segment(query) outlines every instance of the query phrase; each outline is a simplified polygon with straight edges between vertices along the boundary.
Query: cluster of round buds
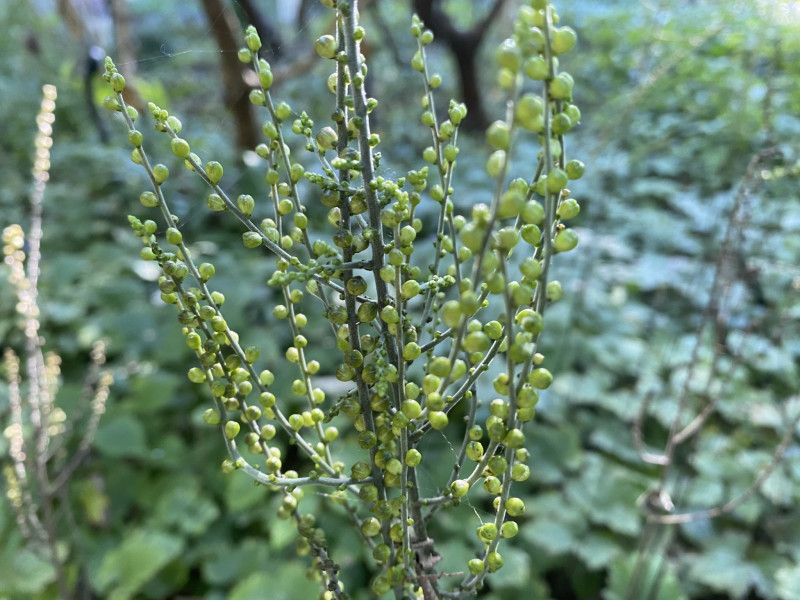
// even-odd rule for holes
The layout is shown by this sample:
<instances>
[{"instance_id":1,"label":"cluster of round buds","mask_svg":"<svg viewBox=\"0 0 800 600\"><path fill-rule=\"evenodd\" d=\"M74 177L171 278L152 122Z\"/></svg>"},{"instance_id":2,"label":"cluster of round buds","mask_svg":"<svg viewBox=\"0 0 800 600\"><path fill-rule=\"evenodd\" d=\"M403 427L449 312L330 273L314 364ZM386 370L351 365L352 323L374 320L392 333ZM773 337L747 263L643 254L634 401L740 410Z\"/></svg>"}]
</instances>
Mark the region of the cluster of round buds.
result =
<instances>
[{"instance_id":1,"label":"cluster of round buds","mask_svg":"<svg viewBox=\"0 0 800 600\"><path fill-rule=\"evenodd\" d=\"M259 83L249 100L264 111L263 142L254 149L264 163L267 202L258 202L265 194L241 192L230 196L223 186L223 165L194 154L177 118L155 104L148 105L157 131L168 136L172 154L211 189L205 201L210 210L229 213L241 223L243 246L273 255L275 267L267 282L283 297L271 314L291 334L279 365L262 365L257 346L243 346L223 315L224 295L209 287L217 271L211 263L195 263L163 188L171 173L166 163L151 164L123 96L124 79L108 59L105 76L114 93L106 104L124 115L134 162L143 166L153 187L139 196L143 206L159 210L162 221L130 217L131 226L143 242L141 257L159 264L162 300L175 306L187 345L197 355L198 365L187 373L190 382L207 386L214 403L204 414L204 421L219 430L229 454L222 467L225 472L243 471L261 483L284 490L278 516L298 523L298 551L315 555L315 568L329 591L342 589L326 553L324 532L300 511L303 485L332 487L331 501L346 508L381 569L371 587L378 596L400 586L410 594L424 581L433 581L434 549L411 542L428 538L427 523L434 512L475 494L489 497L495 518L477 526L476 536L484 551L470 562L461 590L468 594L479 588L485 575L503 567L499 541L517 536L525 502L512 494L512 484L530 477L524 425L533 419L540 392L550 386L553 378L538 347L546 307L562 297L561 284L547 279L553 255L576 248L578 235L564 224L579 215L580 206L566 186L583 175L583 163L566 158L564 136L581 120L569 74L559 71L558 58L576 44L575 32L558 24L558 16L548 2L534 1L520 10L512 35L497 51L499 83L508 95L508 114L488 127L485 138L493 150L485 166L496 193L462 214L454 200L459 130L468 113L465 104L450 99L445 113L434 106L442 77L429 71L426 49L435 37L415 15L410 28L418 46L410 65L422 75L421 122L431 133L418 169L396 178L377 175L379 136L370 130L370 114L378 104L365 93L366 64L358 46L366 33L356 22L355 2L340 2L337 35L323 35L314 43L317 54L336 68L327 83L337 100L330 123L319 126L307 115L271 98L273 76L268 62L258 56L262 44L255 29L249 26L238 58L253 67ZM438 496L422 497L416 469L425 463L419 441L432 429L449 437L463 429L464 438L451 475ZM319 333L306 329L311 297L329 323L339 360L333 374L346 391L335 398L320 384ZM517 135L539 136L539 168L512 179L510 159ZM336 459L335 446L343 426L350 426L362 455L350 466ZM308 196L328 210L325 235L313 238L304 200ZM283 464L281 436L298 447L310 466L300 475ZM293 158L288 145L294 138L319 165L315 169ZM434 228L427 227L422 217L426 202L437 216ZM285 377L285 397L276 397L275 376ZM494 364L490 386L479 385ZM432 242L433 258L418 249ZM464 424L453 416L466 412Z\"/></svg>"}]
</instances>

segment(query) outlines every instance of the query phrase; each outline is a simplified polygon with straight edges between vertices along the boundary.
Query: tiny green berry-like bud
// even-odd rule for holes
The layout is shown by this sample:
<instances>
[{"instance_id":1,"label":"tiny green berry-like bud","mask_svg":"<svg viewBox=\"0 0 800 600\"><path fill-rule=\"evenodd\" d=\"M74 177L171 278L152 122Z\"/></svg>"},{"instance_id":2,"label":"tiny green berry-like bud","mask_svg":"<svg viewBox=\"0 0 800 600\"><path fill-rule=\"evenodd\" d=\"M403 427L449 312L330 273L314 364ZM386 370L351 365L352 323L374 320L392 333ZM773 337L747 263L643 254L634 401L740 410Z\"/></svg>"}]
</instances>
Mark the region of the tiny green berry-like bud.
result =
<instances>
[{"instance_id":1,"label":"tiny green berry-like bud","mask_svg":"<svg viewBox=\"0 0 800 600\"><path fill-rule=\"evenodd\" d=\"M567 175L570 180L574 180L579 179L583 176L585 169L584 163L582 161L573 159L566 164L565 169Z\"/></svg>"},{"instance_id":2,"label":"tiny green berry-like bud","mask_svg":"<svg viewBox=\"0 0 800 600\"><path fill-rule=\"evenodd\" d=\"M168 228L166 234L166 238L169 243L175 245L179 245L182 241L182 235L180 231L176 228Z\"/></svg>"},{"instance_id":3,"label":"tiny green berry-like bud","mask_svg":"<svg viewBox=\"0 0 800 600\"><path fill-rule=\"evenodd\" d=\"M505 502L505 507L509 515L514 517L518 517L524 514L525 510L525 505L523 501L519 498L515 497L511 497Z\"/></svg>"},{"instance_id":4,"label":"tiny green berry-like bud","mask_svg":"<svg viewBox=\"0 0 800 600\"><path fill-rule=\"evenodd\" d=\"M468 570L472 575L477 576L481 574L485 569L485 564L483 560L475 558L468 561Z\"/></svg>"},{"instance_id":5,"label":"tiny green berry-like bud","mask_svg":"<svg viewBox=\"0 0 800 600\"><path fill-rule=\"evenodd\" d=\"M146 207L152 208L153 207L157 207L159 203L156 194L151 191L146 191L141 194L139 199L141 204Z\"/></svg>"},{"instance_id":6,"label":"tiny green berry-like bud","mask_svg":"<svg viewBox=\"0 0 800 600\"><path fill-rule=\"evenodd\" d=\"M489 144L496 150L507 150L510 145L510 128L506 122L499 120L492 123L487 130L486 134L486 138Z\"/></svg>"},{"instance_id":7,"label":"tiny green berry-like bud","mask_svg":"<svg viewBox=\"0 0 800 600\"><path fill-rule=\"evenodd\" d=\"M568 198L560 204L557 210L557 215L560 219L567 220L576 217L580 212L580 206L577 200L573 198Z\"/></svg>"},{"instance_id":8,"label":"tiny green berry-like bud","mask_svg":"<svg viewBox=\"0 0 800 600\"><path fill-rule=\"evenodd\" d=\"M448 417L446 413L442 411L431 411L429 414L429 420L432 428L436 430L443 430L447 425L449 421Z\"/></svg>"},{"instance_id":9,"label":"tiny green berry-like bud","mask_svg":"<svg viewBox=\"0 0 800 600\"><path fill-rule=\"evenodd\" d=\"M120 111L123 109L117 99L112 96L106 96L103 101L103 105L106 109L114 111Z\"/></svg>"},{"instance_id":10,"label":"tiny green berry-like bud","mask_svg":"<svg viewBox=\"0 0 800 600\"><path fill-rule=\"evenodd\" d=\"M421 462L422 456L418 450L414 449L407 450L405 457L405 464L410 467L414 467L418 466Z\"/></svg>"},{"instance_id":11,"label":"tiny green berry-like bud","mask_svg":"<svg viewBox=\"0 0 800 600\"><path fill-rule=\"evenodd\" d=\"M324 35L315 40L315 49L318 55L327 59L333 59L337 53L337 44L335 38L331 35Z\"/></svg>"},{"instance_id":12,"label":"tiny green berry-like bud","mask_svg":"<svg viewBox=\"0 0 800 600\"><path fill-rule=\"evenodd\" d=\"M140 147L143 141L143 136L141 132L135 129L129 131L127 136L130 144L136 147Z\"/></svg>"},{"instance_id":13,"label":"tiny green berry-like bud","mask_svg":"<svg viewBox=\"0 0 800 600\"><path fill-rule=\"evenodd\" d=\"M189 370L188 375L189 380L194 383L202 383L206 381L206 376L205 372L201 369L197 367L194 367Z\"/></svg>"},{"instance_id":14,"label":"tiny green berry-like bud","mask_svg":"<svg viewBox=\"0 0 800 600\"><path fill-rule=\"evenodd\" d=\"M273 81L274 76L270 69L261 69L258 74L259 82L264 90L268 90L271 86Z\"/></svg>"},{"instance_id":15,"label":"tiny green berry-like bud","mask_svg":"<svg viewBox=\"0 0 800 600\"><path fill-rule=\"evenodd\" d=\"M252 104L256 106L266 106L266 97L263 91L259 89L254 89L249 92L249 99Z\"/></svg>"},{"instance_id":16,"label":"tiny green berry-like bud","mask_svg":"<svg viewBox=\"0 0 800 600\"><path fill-rule=\"evenodd\" d=\"M249 231L242 234L243 245L247 248L255 248L259 247L262 243L262 237L260 233Z\"/></svg>"},{"instance_id":17,"label":"tiny green berry-like bud","mask_svg":"<svg viewBox=\"0 0 800 600\"><path fill-rule=\"evenodd\" d=\"M567 72L563 72L556 76L550 84L550 96L554 99L569 99L572 95L572 90L574 83L572 78Z\"/></svg>"},{"instance_id":18,"label":"tiny green berry-like bud","mask_svg":"<svg viewBox=\"0 0 800 600\"><path fill-rule=\"evenodd\" d=\"M259 36L256 30L253 26L248 26L245 37L245 41L250 51L254 52L258 51L261 47L261 41Z\"/></svg>"},{"instance_id":19,"label":"tiny green berry-like bud","mask_svg":"<svg viewBox=\"0 0 800 600\"><path fill-rule=\"evenodd\" d=\"M537 368L528 375L528 383L538 389L545 389L549 387L553 380L553 377L549 370L542 368Z\"/></svg>"},{"instance_id":20,"label":"tiny green berry-like bud","mask_svg":"<svg viewBox=\"0 0 800 600\"><path fill-rule=\"evenodd\" d=\"M486 164L486 171L492 179L500 176L506 162L506 152L503 150L497 150L491 154Z\"/></svg>"},{"instance_id":21,"label":"tiny green berry-like bud","mask_svg":"<svg viewBox=\"0 0 800 600\"><path fill-rule=\"evenodd\" d=\"M233 440L238 434L240 430L240 425L237 421L226 421L225 428L225 435L229 440Z\"/></svg>"},{"instance_id":22,"label":"tiny green berry-like bud","mask_svg":"<svg viewBox=\"0 0 800 600\"><path fill-rule=\"evenodd\" d=\"M126 84L125 79L120 73L114 73L110 79L110 83L114 91L118 93L122 92L124 89Z\"/></svg>"},{"instance_id":23,"label":"tiny green berry-like bud","mask_svg":"<svg viewBox=\"0 0 800 600\"><path fill-rule=\"evenodd\" d=\"M167 179L169 175L169 171L166 165L160 163L153 166L153 176L155 180L156 184L161 184Z\"/></svg>"},{"instance_id":24,"label":"tiny green berry-like bud","mask_svg":"<svg viewBox=\"0 0 800 600\"><path fill-rule=\"evenodd\" d=\"M451 492L454 497L459 498L466 496L470 488L469 484L466 480L460 479L453 482L450 487Z\"/></svg>"},{"instance_id":25,"label":"tiny green berry-like bud","mask_svg":"<svg viewBox=\"0 0 800 600\"><path fill-rule=\"evenodd\" d=\"M190 147L187 141L181 138L173 138L171 141L171 148L173 153L180 158L185 159L189 157L190 153Z\"/></svg>"},{"instance_id":26,"label":"tiny green berry-like bud","mask_svg":"<svg viewBox=\"0 0 800 600\"><path fill-rule=\"evenodd\" d=\"M504 562L502 557L499 552L494 551L489 553L486 560L490 572L494 572L498 570L503 566Z\"/></svg>"},{"instance_id":27,"label":"tiny green berry-like bud","mask_svg":"<svg viewBox=\"0 0 800 600\"><path fill-rule=\"evenodd\" d=\"M335 130L331 127L323 127L317 134L315 139L320 149L325 150L329 150L334 148L338 139L338 136Z\"/></svg>"},{"instance_id":28,"label":"tiny green berry-like bud","mask_svg":"<svg viewBox=\"0 0 800 600\"><path fill-rule=\"evenodd\" d=\"M205 171L207 176L212 184L216 185L220 180L223 175L223 167L219 162L215 161L209 161L205 166Z\"/></svg>"},{"instance_id":29,"label":"tiny green berry-like bud","mask_svg":"<svg viewBox=\"0 0 800 600\"><path fill-rule=\"evenodd\" d=\"M551 45L554 54L558 55L566 53L574 47L577 41L577 34L571 27L562 27L554 30Z\"/></svg>"},{"instance_id":30,"label":"tiny green berry-like bud","mask_svg":"<svg viewBox=\"0 0 800 600\"><path fill-rule=\"evenodd\" d=\"M210 425L215 425L219 424L220 420L220 416L216 410L209 408L204 413L203 418L204 422Z\"/></svg>"},{"instance_id":31,"label":"tiny green berry-like bud","mask_svg":"<svg viewBox=\"0 0 800 600\"><path fill-rule=\"evenodd\" d=\"M254 210L255 204L254 198L250 195L242 194L237 199L237 205L240 211L249 217L253 210Z\"/></svg>"},{"instance_id":32,"label":"tiny green berry-like bud","mask_svg":"<svg viewBox=\"0 0 800 600\"><path fill-rule=\"evenodd\" d=\"M561 168L554 168L548 173L546 181L546 188L548 192L555 193L559 192L567 185L568 179L567 175Z\"/></svg>"},{"instance_id":33,"label":"tiny green berry-like bud","mask_svg":"<svg viewBox=\"0 0 800 600\"><path fill-rule=\"evenodd\" d=\"M564 229L558 233L554 239L553 244L554 249L558 252L566 252L575 248L578 244L578 235L571 229Z\"/></svg>"},{"instance_id":34,"label":"tiny green berry-like bud","mask_svg":"<svg viewBox=\"0 0 800 600\"><path fill-rule=\"evenodd\" d=\"M502 524L501 531L501 537L507 539L515 537L519 531L519 527L516 522L512 521L508 521Z\"/></svg>"},{"instance_id":35,"label":"tiny green berry-like bud","mask_svg":"<svg viewBox=\"0 0 800 600\"><path fill-rule=\"evenodd\" d=\"M549 302L555 302L561 299L563 292L562 287L560 282L556 280L548 282L546 290L546 297Z\"/></svg>"},{"instance_id":36,"label":"tiny green berry-like bud","mask_svg":"<svg viewBox=\"0 0 800 600\"><path fill-rule=\"evenodd\" d=\"M215 268L213 264L209 263L202 263L198 268L199 273L203 282L208 281L215 273Z\"/></svg>"},{"instance_id":37,"label":"tiny green berry-like bud","mask_svg":"<svg viewBox=\"0 0 800 600\"><path fill-rule=\"evenodd\" d=\"M279 120L282 121L290 117L291 115L291 107L285 102L281 102L276 106L275 111L276 115Z\"/></svg>"},{"instance_id":38,"label":"tiny green berry-like bud","mask_svg":"<svg viewBox=\"0 0 800 600\"><path fill-rule=\"evenodd\" d=\"M253 57L252 52L247 48L242 48L238 50L237 56L240 62L247 64L251 62Z\"/></svg>"}]
</instances>

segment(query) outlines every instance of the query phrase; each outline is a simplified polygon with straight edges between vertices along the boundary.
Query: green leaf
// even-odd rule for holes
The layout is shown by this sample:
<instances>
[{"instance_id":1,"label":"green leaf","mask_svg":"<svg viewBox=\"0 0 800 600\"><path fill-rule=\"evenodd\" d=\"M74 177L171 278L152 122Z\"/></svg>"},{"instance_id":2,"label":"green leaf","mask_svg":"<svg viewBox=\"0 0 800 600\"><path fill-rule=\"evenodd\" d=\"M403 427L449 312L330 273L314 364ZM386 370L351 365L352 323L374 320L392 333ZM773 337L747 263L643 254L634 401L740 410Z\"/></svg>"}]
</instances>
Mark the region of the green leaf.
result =
<instances>
[{"instance_id":1,"label":"green leaf","mask_svg":"<svg viewBox=\"0 0 800 600\"><path fill-rule=\"evenodd\" d=\"M41 593L46 586L55 581L56 575L55 570L51 562L40 557L27 549L23 549L13 558L13 577L15 589L20 593L33 594Z\"/></svg>"},{"instance_id":2,"label":"green leaf","mask_svg":"<svg viewBox=\"0 0 800 600\"><path fill-rule=\"evenodd\" d=\"M225 502L229 511L234 512L239 512L244 511L266 501L267 495L266 491L263 486L256 486L254 480L242 472L235 472L226 476Z\"/></svg>"},{"instance_id":3,"label":"green leaf","mask_svg":"<svg viewBox=\"0 0 800 600\"><path fill-rule=\"evenodd\" d=\"M213 502L200 492L196 481L192 480L191 485L172 488L160 498L154 513L154 519L160 525L172 527L188 535L198 535L204 532L219 515L219 509Z\"/></svg>"},{"instance_id":4,"label":"green leaf","mask_svg":"<svg viewBox=\"0 0 800 600\"><path fill-rule=\"evenodd\" d=\"M623 600L633 598L651 598L655 600L688 600L671 566L661 556L647 555L642 556L630 555L618 559L614 561L609 572L608 584L603 593L604 600Z\"/></svg>"},{"instance_id":5,"label":"green leaf","mask_svg":"<svg viewBox=\"0 0 800 600\"><path fill-rule=\"evenodd\" d=\"M779 569L776 573L775 578L777 586L777 592L781 600L795 600L800 597L800 565Z\"/></svg>"},{"instance_id":6,"label":"green leaf","mask_svg":"<svg viewBox=\"0 0 800 600\"><path fill-rule=\"evenodd\" d=\"M261 571L253 572L235 586L228 597L228 600L263 600L267 598L271 600L296 600L302 598L316 598L319 593L319 584L308 580L305 576L306 567L294 562L281 564L279 568L267 572Z\"/></svg>"},{"instance_id":7,"label":"green leaf","mask_svg":"<svg viewBox=\"0 0 800 600\"><path fill-rule=\"evenodd\" d=\"M574 545L573 551L584 563L591 570L596 570L606 567L622 553L622 541L612 534L600 531L602 532L592 532L582 537L578 543Z\"/></svg>"},{"instance_id":8,"label":"green leaf","mask_svg":"<svg viewBox=\"0 0 800 600\"><path fill-rule=\"evenodd\" d=\"M138 529L129 534L119 546L106 555L96 575L95 583L101 592L106 593L106 597L120 600L131 598L169 562L177 556L183 548L183 540L160 531L143 529Z\"/></svg>"},{"instance_id":9,"label":"green leaf","mask_svg":"<svg viewBox=\"0 0 800 600\"><path fill-rule=\"evenodd\" d=\"M748 541L746 535L738 535L729 533L718 540L717 545L704 554L687 557L689 566L689 577L694 580L707 586L716 591L725 592L737 598L744 596L749 588L756 573L753 572L754 567L743 559Z\"/></svg>"},{"instance_id":10,"label":"green leaf","mask_svg":"<svg viewBox=\"0 0 800 600\"><path fill-rule=\"evenodd\" d=\"M144 426L140 421L130 416L124 415L113 419L102 421L95 437L94 444L102 453L110 457L144 457L148 451Z\"/></svg>"}]
</instances>

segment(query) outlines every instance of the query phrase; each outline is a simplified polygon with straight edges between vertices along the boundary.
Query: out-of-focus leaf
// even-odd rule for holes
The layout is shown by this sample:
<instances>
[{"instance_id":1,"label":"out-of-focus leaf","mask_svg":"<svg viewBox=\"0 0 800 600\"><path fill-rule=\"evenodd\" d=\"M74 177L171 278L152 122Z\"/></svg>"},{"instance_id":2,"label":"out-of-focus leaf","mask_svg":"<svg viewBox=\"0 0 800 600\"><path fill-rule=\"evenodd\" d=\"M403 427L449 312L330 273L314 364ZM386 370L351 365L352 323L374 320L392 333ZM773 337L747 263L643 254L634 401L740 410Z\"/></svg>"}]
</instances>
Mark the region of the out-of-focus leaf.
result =
<instances>
[{"instance_id":1,"label":"out-of-focus leaf","mask_svg":"<svg viewBox=\"0 0 800 600\"><path fill-rule=\"evenodd\" d=\"M144 457L148 451L145 430L141 422L132 416L123 415L112 419L102 420L94 440L95 447L109 457Z\"/></svg>"},{"instance_id":2,"label":"out-of-focus leaf","mask_svg":"<svg viewBox=\"0 0 800 600\"><path fill-rule=\"evenodd\" d=\"M184 545L181 539L157 530L138 529L129 533L116 548L106 555L95 577L96 586L109 598L120 600L134 597L139 589L160 571L167 563L178 555Z\"/></svg>"},{"instance_id":3,"label":"out-of-focus leaf","mask_svg":"<svg viewBox=\"0 0 800 600\"><path fill-rule=\"evenodd\" d=\"M640 557L634 556L620 557L612 563L609 575L609 582L603 593L604 600L623 600L627 598L652 598L656 600L686 600L687 597L670 565L659 556L644 555Z\"/></svg>"}]
</instances>

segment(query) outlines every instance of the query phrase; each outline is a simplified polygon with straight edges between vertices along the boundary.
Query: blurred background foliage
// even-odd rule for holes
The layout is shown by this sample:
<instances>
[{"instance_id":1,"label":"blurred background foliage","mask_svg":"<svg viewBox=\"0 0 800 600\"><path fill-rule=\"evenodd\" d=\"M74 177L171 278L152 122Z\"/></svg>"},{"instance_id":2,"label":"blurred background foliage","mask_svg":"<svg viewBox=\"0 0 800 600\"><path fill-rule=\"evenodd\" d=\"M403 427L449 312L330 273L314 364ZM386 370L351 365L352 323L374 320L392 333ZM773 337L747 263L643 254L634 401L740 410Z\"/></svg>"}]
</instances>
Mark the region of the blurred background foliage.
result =
<instances>
[{"instance_id":1,"label":"blurred background foliage","mask_svg":"<svg viewBox=\"0 0 800 600\"><path fill-rule=\"evenodd\" d=\"M569 151L587 164L587 174L572 190L582 203L580 248L554 264L568 295L548 313L544 350L556 379L529 429L532 479L517 487L528 506L518 539L503 545L506 568L489 580L484 597L566 600L799 599L800 591L800 442L797 437L800 288L800 198L797 185L800 111L800 7L786 0L558 2L562 20L579 31L579 48L561 65L573 74L583 119ZM142 261L125 215L146 215L137 198L146 185L142 172L130 163L123 128L100 109L105 144L84 93L85 50L50 1L10 0L0 3L0 132L0 221L26 224L35 116L43 83L59 86L50 181L45 198L41 296L43 334L62 359L62 385L57 401L69 413L80 400L84 368L94 341L104 337L115 383L92 449L68 486L76 521L59 529L67 576L85 598L227 598L238 600L316 597L317 586L305 578L309 560L294 555L294 527L276 518L277 499L242 475L222 476L223 443L200 417L208 404L203 387L188 383L184 374L193 364L171 310L159 305L153 266ZM226 164L226 184L237 193L258 190L263 173L235 148L219 70L220 53L200 3L127 2L136 62L118 65L145 99L160 102L181 118L194 151ZM270 265L261 257L241 250L234 224L205 209L202 189L178 176L168 186L186 238L197 241L194 254L213 256L230 326L261 345L262 357L278 356L287 341L270 314L276 295L265 284ZM420 166L427 135L417 119L421 84L403 64L413 53L409 1L382 1L364 9L372 95L381 100L375 121L386 171L395 177ZM302 62L314 38L330 27L330 13L312 1L300 18L284 1L256 2L282 35L273 68L288 70L275 95L322 121L330 111L325 61ZM56 598L55 571L45 557L22 539L8 503L0 503L0 598ZM368 598L369 560L350 526L320 492L308 491L302 505L322 522L354 598ZM437 545L446 572L462 571L472 552L484 500L478 497L455 510L437 512ZM706 509L742 495L769 465L782 441L785 452L769 478L740 507L720 517L675 525L648 524L644 514L655 491L666 491L677 512ZM462 209L486 198L483 136L462 137L455 196ZM478 73L489 115L502 115L501 97L493 81L492 48L506 35L511 3L488 31ZM642 459L642 452L661 453L680 405L683 426L711 403L713 408L697 434L678 448L668 469ZM0 295L0 337L5 348L23 345L5 272ZM467 27L487 12L490 2L447 0L443 5L459 26ZM430 449L422 462L430 493L446 476L451 453ZM441 99L458 94L452 56L435 44L432 59L445 78ZM163 140L149 133L148 149L178 171ZM8 417L8 387L0 382L0 424ZM106 93L96 76L89 94L98 105ZM523 146L517 160L530 162L534 149ZM0 437L0 456L7 456L8 440Z\"/></svg>"}]
</instances>

